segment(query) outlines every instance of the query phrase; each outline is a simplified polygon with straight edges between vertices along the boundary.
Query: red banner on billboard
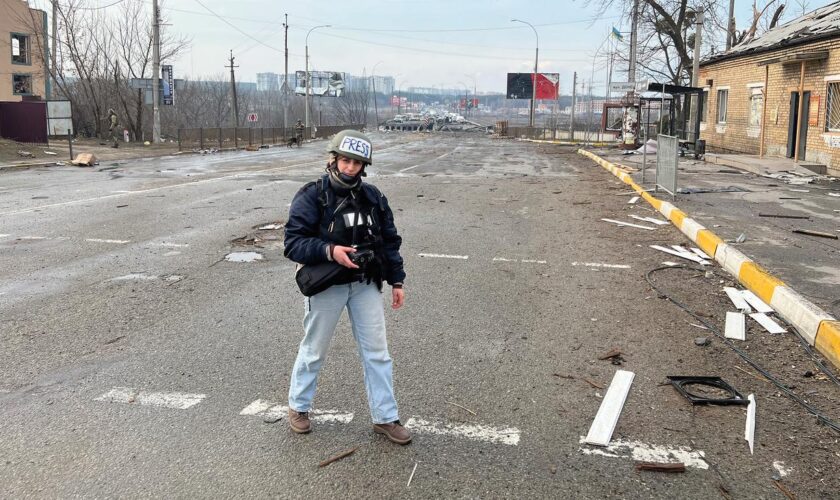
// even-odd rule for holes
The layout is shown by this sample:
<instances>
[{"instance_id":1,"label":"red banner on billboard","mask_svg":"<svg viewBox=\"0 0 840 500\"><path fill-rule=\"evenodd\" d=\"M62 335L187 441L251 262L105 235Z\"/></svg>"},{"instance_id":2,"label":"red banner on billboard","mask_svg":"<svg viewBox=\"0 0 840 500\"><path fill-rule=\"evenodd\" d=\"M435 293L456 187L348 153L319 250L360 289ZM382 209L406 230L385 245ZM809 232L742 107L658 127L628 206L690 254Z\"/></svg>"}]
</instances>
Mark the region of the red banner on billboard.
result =
<instances>
[{"instance_id":1,"label":"red banner on billboard","mask_svg":"<svg viewBox=\"0 0 840 500\"><path fill-rule=\"evenodd\" d=\"M530 99L532 95L534 82L534 73L508 73L507 96L508 99ZM559 88L559 73L539 73L536 84L536 99L557 99Z\"/></svg>"},{"instance_id":2,"label":"red banner on billboard","mask_svg":"<svg viewBox=\"0 0 840 500\"><path fill-rule=\"evenodd\" d=\"M548 99L553 100L558 98L559 77L559 73L540 73L538 76L536 86L536 99Z\"/></svg>"},{"instance_id":3,"label":"red banner on billboard","mask_svg":"<svg viewBox=\"0 0 840 500\"><path fill-rule=\"evenodd\" d=\"M391 105L393 106L397 106L400 104L400 100L398 96L392 96L391 99Z\"/></svg>"}]
</instances>

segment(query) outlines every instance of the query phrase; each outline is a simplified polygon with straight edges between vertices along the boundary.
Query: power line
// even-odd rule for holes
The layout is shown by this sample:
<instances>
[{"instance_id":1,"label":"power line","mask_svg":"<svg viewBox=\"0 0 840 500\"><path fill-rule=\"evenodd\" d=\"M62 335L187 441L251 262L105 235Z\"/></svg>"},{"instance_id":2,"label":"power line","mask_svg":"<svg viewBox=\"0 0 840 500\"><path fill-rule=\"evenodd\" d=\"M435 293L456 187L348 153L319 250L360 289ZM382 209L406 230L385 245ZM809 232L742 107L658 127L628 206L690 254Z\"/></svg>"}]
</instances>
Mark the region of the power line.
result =
<instances>
[{"instance_id":1,"label":"power line","mask_svg":"<svg viewBox=\"0 0 840 500\"><path fill-rule=\"evenodd\" d=\"M109 4L103 6L91 7L84 7L74 6L62 5L62 7L67 8L71 8L77 10L99 10L108 8L122 3L126 0L117 0Z\"/></svg>"},{"instance_id":2,"label":"power line","mask_svg":"<svg viewBox=\"0 0 840 500\"><path fill-rule=\"evenodd\" d=\"M272 50L276 51L280 53L284 53L283 49L279 49L268 44L254 37L236 26L223 17L217 14L199 0L194 0L211 14L238 32L247 37Z\"/></svg>"}]
</instances>

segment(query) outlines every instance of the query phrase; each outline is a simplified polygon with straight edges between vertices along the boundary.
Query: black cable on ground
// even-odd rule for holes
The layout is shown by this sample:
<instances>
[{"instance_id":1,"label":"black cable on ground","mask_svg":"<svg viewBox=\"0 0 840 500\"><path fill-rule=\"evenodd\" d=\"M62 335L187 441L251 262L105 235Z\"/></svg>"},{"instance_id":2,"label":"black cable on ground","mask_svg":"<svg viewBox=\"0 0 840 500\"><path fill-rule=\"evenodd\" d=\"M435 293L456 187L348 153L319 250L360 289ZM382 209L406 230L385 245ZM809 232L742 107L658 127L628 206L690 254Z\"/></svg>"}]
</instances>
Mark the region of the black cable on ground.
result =
<instances>
[{"instance_id":1,"label":"black cable on ground","mask_svg":"<svg viewBox=\"0 0 840 500\"><path fill-rule=\"evenodd\" d=\"M788 397L816 417L819 422L827 426L836 432L840 433L840 423L834 421L803 400L780 381L761 367L746 353L724 336L716 326L697 314L682 303L656 285L650 277L656 272L668 269L687 269L695 271L705 272L706 270L683 265L675 266L661 266L646 273L645 278L651 287L661 296L667 299L705 326L713 333L726 345Z\"/></svg>"}]
</instances>

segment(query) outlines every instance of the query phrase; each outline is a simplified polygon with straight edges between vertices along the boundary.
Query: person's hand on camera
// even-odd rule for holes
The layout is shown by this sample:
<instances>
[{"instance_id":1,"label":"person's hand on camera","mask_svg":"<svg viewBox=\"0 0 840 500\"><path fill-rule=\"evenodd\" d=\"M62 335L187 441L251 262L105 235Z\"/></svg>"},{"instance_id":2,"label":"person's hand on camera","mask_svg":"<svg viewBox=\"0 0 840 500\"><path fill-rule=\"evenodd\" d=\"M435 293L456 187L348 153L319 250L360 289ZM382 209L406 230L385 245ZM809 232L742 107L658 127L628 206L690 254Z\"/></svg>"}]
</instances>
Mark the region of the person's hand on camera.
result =
<instances>
[{"instance_id":1,"label":"person's hand on camera","mask_svg":"<svg viewBox=\"0 0 840 500\"><path fill-rule=\"evenodd\" d=\"M349 254L356 252L357 251L353 247L336 245L332 249L332 256L334 261L343 266L352 269L357 269L360 267L354 263L350 259Z\"/></svg>"}]
</instances>

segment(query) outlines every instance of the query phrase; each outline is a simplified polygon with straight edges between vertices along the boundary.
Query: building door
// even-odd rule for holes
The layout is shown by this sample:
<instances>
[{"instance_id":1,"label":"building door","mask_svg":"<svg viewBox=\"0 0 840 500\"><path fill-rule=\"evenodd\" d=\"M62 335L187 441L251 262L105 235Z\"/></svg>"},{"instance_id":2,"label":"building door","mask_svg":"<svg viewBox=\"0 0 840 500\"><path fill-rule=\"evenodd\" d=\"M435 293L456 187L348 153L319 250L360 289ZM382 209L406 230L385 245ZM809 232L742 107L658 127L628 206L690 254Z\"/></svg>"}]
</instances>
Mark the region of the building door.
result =
<instances>
[{"instance_id":1,"label":"building door","mask_svg":"<svg viewBox=\"0 0 840 500\"><path fill-rule=\"evenodd\" d=\"M799 104L799 92L791 92L788 132L787 151L787 157L791 158L795 157L796 130L798 126L800 130L800 141L798 158L804 161L806 148L809 110L810 91L804 91L803 114L803 120L798 116Z\"/></svg>"}]
</instances>

